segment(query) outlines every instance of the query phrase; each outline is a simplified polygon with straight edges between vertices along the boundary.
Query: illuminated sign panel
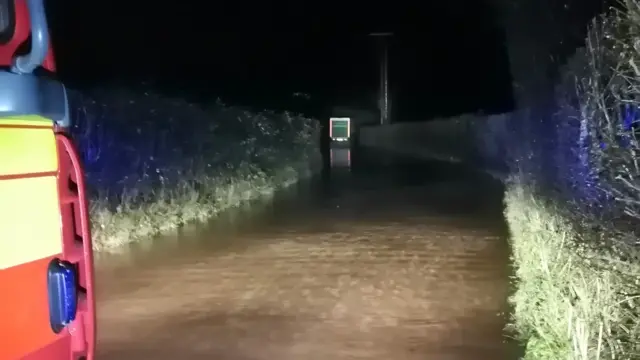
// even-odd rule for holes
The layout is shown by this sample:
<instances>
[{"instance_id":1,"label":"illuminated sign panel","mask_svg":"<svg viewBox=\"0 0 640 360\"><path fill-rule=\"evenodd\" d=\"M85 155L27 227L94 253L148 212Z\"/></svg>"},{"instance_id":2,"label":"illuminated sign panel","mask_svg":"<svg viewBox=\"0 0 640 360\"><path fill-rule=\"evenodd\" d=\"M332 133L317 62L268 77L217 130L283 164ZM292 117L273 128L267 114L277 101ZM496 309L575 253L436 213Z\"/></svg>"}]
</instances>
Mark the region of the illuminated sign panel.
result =
<instances>
[{"instance_id":1,"label":"illuminated sign panel","mask_svg":"<svg viewBox=\"0 0 640 360\"><path fill-rule=\"evenodd\" d=\"M334 141L348 141L350 137L351 133L351 125L350 123L351 119L347 117L342 117L340 118L330 118L330 138Z\"/></svg>"}]
</instances>

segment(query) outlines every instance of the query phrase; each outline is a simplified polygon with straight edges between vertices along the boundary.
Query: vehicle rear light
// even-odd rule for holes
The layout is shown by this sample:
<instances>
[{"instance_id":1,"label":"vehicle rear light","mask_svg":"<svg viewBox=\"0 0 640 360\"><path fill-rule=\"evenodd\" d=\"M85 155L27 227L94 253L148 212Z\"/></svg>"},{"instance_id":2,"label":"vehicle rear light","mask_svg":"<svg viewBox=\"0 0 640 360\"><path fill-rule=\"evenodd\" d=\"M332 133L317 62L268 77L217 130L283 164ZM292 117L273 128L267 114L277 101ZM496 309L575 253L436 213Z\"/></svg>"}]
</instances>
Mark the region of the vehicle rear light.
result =
<instances>
[{"instance_id":1,"label":"vehicle rear light","mask_svg":"<svg viewBox=\"0 0 640 360\"><path fill-rule=\"evenodd\" d=\"M55 259L50 262L48 269L48 277L47 281L48 287L50 320L51 328L55 333L59 333L76 318L78 298L78 287L76 268L70 263Z\"/></svg>"}]
</instances>

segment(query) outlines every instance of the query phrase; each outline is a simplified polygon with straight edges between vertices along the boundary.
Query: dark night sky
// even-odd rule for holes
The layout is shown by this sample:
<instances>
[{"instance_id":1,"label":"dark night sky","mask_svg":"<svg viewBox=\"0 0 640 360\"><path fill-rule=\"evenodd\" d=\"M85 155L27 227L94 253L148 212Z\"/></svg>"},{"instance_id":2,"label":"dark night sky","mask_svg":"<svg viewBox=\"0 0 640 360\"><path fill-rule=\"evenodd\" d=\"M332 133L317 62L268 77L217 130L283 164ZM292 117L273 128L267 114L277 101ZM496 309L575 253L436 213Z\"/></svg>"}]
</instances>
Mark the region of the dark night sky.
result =
<instances>
[{"instance_id":1,"label":"dark night sky","mask_svg":"<svg viewBox=\"0 0 640 360\"><path fill-rule=\"evenodd\" d=\"M286 97L297 90L307 92L324 105L354 103L373 106L378 83L375 46L368 33L374 31L392 31L396 34L392 42L390 73L396 116L402 120L421 120L438 114L455 113L483 108L489 110L509 106L510 82L501 31L496 26L492 13L481 0L457 2L395 1L390 3L310 1L285 2L231 1L103 1L56 0L46 2L61 77L74 87L96 86L117 80L121 85L134 86L144 80L154 80L159 91L194 99L221 98L233 103L278 107L286 103Z\"/></svg>"}]
</instances>

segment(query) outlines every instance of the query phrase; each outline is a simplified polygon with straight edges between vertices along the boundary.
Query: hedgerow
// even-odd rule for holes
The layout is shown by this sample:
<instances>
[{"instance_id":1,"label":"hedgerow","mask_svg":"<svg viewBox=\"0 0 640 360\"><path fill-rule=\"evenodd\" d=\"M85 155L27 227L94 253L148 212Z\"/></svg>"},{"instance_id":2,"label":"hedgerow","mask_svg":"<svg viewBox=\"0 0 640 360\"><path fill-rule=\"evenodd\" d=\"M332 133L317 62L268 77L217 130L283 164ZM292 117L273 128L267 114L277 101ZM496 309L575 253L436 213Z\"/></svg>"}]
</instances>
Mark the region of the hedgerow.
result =
<instances>
[{"instance_id":1,"label":"hedgerow","mask_svg":"<svg viewBox=\"0 0 640 360\"><path fill-rule=\"evenodd\" d=\"M113 251L128 243L173 231L188 222L207 220L221 211L249 199L272 194L277 188L289 185L310 174L319 162L319 128L316 120L292 114L265 111L258 113L236 107L226 106L219 101L206 105L189 103L180 99L168 98L150 92L105 89L82 92L71 91L74 124L71 131L83 157L91 200L90 207L95 251Z\"/></svg>"}]
</instances>

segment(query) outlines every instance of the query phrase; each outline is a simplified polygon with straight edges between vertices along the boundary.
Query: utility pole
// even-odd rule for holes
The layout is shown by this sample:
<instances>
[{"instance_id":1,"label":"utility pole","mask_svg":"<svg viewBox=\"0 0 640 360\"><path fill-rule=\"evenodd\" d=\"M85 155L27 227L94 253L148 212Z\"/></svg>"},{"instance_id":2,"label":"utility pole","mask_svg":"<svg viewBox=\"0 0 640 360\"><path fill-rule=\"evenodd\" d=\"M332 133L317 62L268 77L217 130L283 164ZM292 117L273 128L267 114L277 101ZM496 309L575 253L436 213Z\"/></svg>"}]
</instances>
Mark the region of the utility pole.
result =
<instances>
[{"instance_id":1,"label":"utility pole","mask_svg":"<svg viewBox=\"0 0 640 360\"><path fill-rule=\"evenodd\" d=\"M378 107L380 111L380 125L386 125L390 124L390 109L388 69L388 62L389 58L388 53L389 49L388 38L394 34L390 32L378 32L369 34L371 36L376 38L379 50L378 54L380 70L380 83L378 103Z\"/></svg>"}]
</instances>

